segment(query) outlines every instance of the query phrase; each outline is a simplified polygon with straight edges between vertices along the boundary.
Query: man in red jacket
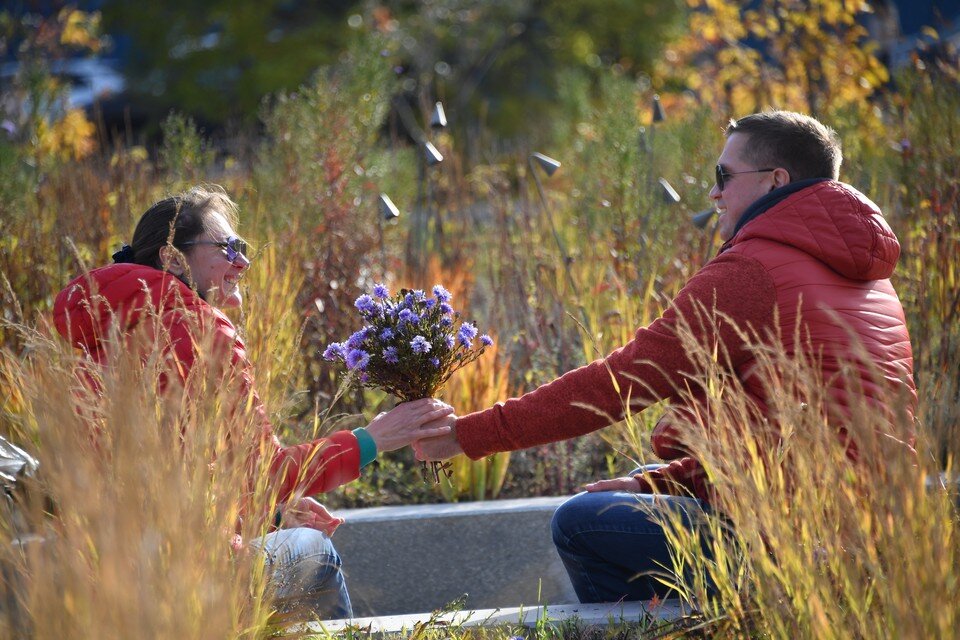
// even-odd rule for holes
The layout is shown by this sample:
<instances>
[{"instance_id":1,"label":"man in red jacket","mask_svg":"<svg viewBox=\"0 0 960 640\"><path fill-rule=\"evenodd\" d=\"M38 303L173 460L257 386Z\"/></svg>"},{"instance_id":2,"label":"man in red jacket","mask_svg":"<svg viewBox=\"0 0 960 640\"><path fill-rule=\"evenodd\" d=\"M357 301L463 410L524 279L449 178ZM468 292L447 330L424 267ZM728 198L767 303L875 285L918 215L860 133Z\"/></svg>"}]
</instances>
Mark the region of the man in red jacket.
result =
<instances>
[{"instance_id":1,"label":"man in red jacket","mask_svg":"<svg viewBox=\"0 0 960 640\"><path fill-rule=\"evenodd\" d=\"M675 408L653 429L652 449L669 464L647 467L627 477L597 481L559 508L553 522L553 537L581 602L650 599L667 591L651 574L671 564L662 527L637 507L637 501L654 504L652 493L659 493L657 507L676 509L687 522L709 504L712 491L701 463L686 451L674 421L677 414L695 417L701 396L680 393L699 373L678 333L681 318L697 333L701 344L715 345L724 367L739 380L757 414L771 418L753 352L738 328L781 344L788 356L809 356L821 369L836 416L843 417L860 399L893 419L896 398L905 399L907 419L912 418L917 399L912 378L912 354L902 307L889 279L899 256L899 243L874 203L850 186L837 181L842 154L836 133L809 116L779 111L754 114L729 123L726 144L716 165L716 183L710 193L720 217L718 224L723 244L717 256L689 280L660 319L638 330L631 342L602 359L575 370L523 396L470 415L441 419L455 428L449 435L415 444L421 459L443 459L462 452L473 458L575 437L601 428L623 417L627 404L635 411L661 400L670 400ZM840 434L849 458L856 458L856 445L841 427ZM857 381L838 374L851 362L859 363ZM721 322L698 322L705 310ZM700 437L709 437L708 425L700 424Z\"/></svg>"}]
</instances>

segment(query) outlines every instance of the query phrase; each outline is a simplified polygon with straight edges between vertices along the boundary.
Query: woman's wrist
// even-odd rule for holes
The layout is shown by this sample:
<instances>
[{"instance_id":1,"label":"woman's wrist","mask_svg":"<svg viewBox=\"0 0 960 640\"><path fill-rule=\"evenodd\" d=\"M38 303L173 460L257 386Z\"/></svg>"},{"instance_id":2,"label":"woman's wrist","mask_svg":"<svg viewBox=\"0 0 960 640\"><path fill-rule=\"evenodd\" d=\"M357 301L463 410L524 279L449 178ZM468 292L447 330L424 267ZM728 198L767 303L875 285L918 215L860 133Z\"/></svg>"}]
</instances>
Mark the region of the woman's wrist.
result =
<instances>
[{"instance_id":1,"label":"woman's wrist","mask_svg":"<svg viewBox=\"0 0 960 640\"><path fill-rule=\"evenodd\" d=\"M361 468L372 462L376 459L378 452L377 444L372 435L363 427L352 430L357 439L360 451L360 466Z\"/></svg>"}]
</instances>

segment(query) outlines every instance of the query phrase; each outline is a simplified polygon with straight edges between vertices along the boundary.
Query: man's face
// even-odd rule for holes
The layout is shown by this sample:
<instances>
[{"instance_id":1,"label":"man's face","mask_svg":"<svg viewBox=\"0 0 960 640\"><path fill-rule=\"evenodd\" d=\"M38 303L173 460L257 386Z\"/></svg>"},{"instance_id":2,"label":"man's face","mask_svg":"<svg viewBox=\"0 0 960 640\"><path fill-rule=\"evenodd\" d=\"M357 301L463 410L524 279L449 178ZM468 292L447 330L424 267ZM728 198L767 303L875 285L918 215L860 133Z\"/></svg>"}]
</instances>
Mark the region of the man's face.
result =
<instances>
[{"instance_id":1,"label":"man's face","mask_svg":"<svg viewBox=\"0 0 960 640\"><path fill-rule=\"evenodd\" d=\"M733 231L746 209L759 198L780 185L780 173L786 174L785 170L755 172L768 167L755 166L743 159L746 155L745 151L749 144L749 134L733 133L729 137L717 162L725 174L739 174L726 176L723 192L716 183L709 194L720 216L718 226L721 239L726 241L733 237Z\"/></svg>"}]
</instances>

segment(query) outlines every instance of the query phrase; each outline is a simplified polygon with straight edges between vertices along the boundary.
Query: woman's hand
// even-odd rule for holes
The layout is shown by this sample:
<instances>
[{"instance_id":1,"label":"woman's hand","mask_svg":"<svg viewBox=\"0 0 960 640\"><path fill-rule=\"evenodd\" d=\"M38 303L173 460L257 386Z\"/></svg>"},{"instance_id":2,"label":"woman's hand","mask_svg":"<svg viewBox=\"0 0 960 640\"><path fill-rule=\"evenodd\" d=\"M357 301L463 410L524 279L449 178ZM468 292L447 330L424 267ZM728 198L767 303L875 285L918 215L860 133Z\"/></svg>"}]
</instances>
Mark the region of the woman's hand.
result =
<instances>
[{"instance_id":1,"label":"woman's hand","mask_svg":"<svg viewBox=\"0 0 960 640\"><path fill-rule=\"evenodd\" d=\"M308 527L323 532L328 536L332 536L337 527L344 522L343 518L335 517L320 503L313 498L303 497L295 501L290 502L282 507L282 528Z\"/></svg>"},{"instance_id":2,"label":"woman's hand","mask_svg":"<svg viewBox=\"0 0 960 640\"><path fill-rule=\"evenodd\" d=\"M375 440L378 452L392 451L408 445L416 440L446 435L451 432L451 425L439 423L431 425L426 424L438 420L454 413L452 407L438 400L428 398L402 403L387 412L379 414L366 428L367 433Z\"/></svg>"}]
</instances>

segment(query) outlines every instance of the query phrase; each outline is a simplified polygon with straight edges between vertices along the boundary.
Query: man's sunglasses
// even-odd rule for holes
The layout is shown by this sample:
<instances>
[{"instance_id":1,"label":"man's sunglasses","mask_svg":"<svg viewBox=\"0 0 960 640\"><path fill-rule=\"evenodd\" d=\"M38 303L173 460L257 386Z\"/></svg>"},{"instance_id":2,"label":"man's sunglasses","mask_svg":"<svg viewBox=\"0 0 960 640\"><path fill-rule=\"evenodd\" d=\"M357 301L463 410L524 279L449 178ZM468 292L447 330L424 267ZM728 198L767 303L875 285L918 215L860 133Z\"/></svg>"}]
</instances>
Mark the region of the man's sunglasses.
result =
<instances>
[{"instance_id":1,"label":"man's sunglasses","mask_svg":"<svg viewBox=\"0 0 960 640\"><path fill-rule=\"evenodd\" d=\"M715 168L715 179L718 190L722 192L725 187L725 182L727 178L738 175L774 171L776 168L769 168L746 171L734 172L726 172L718 163Z\"/></svg>"},{"instance_id":2,"label":"man's sunglasses","mask_svg":"<svg viewBox=\"0 0 960 640\"><path fill-rule=\"evenodd\" d=\"M224 250L225 256L229 262L234 263L238 260L241 255L247 258L248 244L243 240L234 236L230 236L224 241L199 240L183 243L182 246L201 245L215 245L220 247Z\"/></svg>"}]
</instances>

